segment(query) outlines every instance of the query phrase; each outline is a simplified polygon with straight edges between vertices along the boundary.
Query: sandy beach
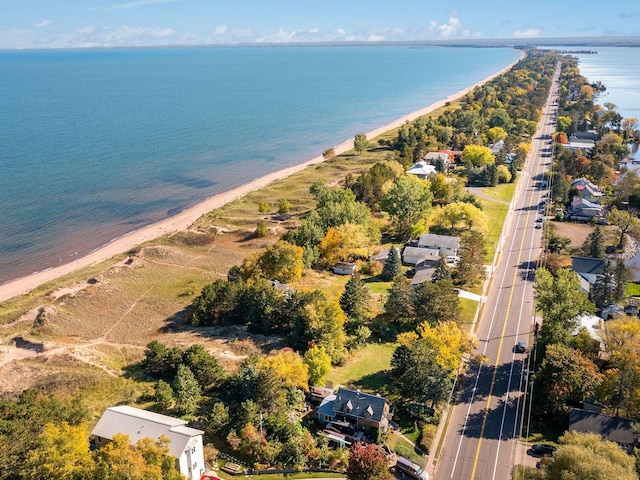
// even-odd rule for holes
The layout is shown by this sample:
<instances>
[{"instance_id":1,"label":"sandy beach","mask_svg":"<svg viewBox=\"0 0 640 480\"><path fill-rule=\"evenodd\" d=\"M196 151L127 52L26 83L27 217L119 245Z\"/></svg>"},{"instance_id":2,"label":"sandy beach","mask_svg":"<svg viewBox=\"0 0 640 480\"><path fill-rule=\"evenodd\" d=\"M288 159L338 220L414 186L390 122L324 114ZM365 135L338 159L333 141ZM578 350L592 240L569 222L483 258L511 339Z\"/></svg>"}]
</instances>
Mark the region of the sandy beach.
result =
<instances>
[{"instance_id":1,"label":"sandy beach","mask_svg":"<svg viewBox=\"0 0 640 480\"><path fill-rule=\"evenodd\" d=\"M87 255L65 264L10 281L0 286L0 301L4 301L16 296L24 294L43 284L84 267L105 261L114 256L125 252L143 243L165 235L185 230L203 215L249 193L293 174L309 166L323 162L324 158L320 155L303 163L274 172L234 189L211 197L171 217L140 229L118 238ZM367 138L372 139L387 131L397 128L406 122L427 114L464 95L479 86L507 71L524 56L524 51L518 60L496 73L471 86L453 94L445 99L408 114L388 124L367 133ZM337 155L353 149L353 138L333 147Z\"/></svg>"}]
</instances>

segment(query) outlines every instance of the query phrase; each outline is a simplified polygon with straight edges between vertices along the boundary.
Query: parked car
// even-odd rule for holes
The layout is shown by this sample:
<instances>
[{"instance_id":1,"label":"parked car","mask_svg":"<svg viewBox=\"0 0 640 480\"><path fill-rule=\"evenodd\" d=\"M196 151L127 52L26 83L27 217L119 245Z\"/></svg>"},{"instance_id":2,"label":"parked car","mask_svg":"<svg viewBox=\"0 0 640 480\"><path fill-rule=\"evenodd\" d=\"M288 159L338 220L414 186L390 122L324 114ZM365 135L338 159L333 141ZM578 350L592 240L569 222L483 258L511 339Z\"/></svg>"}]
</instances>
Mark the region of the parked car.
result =
<instances>
[{"instance_id":1,"label":"parked car","mask_svg":"<svg viewBox=\"0 0 640 480\"><path fill-rule=\"evenodd\" d=\"M396 463L394 469L402 472L407 475L416 480L429 480L429 476L428 472L424 471L421 466L403 457L399 456Z\"/></svg>"},{"instance_id":2,"label":"parked car","mask_svg":"<svg viewBox=\"0 0 640 480\"><path fill-rule=\"evenodd\" d=\"M527 346L526 342L522 341L520 341L515 345L514 349L516 353L525 353L526 351Z\"/></svg>"},{"instance_id":3,"label":"parked car","mask_svg":"<svg viewBox=\"0 0 640 480\"><path fill-rule=\"evenodd\" d=\"M536 223L535 226L536 229L540 229L542 228L542 224L538 223Z\"/></svg>"},{"instance_id":4,"label":"parked car","mask_svg":"<svg viewBox=\"0 0 640 480\"><path fill-rule=\"evenodd\" d=\"M553 446L548 444L534 444L531 448L532 452L538 455L547 456L553 456L557 449Z\"/></svg>"}]
</instances>

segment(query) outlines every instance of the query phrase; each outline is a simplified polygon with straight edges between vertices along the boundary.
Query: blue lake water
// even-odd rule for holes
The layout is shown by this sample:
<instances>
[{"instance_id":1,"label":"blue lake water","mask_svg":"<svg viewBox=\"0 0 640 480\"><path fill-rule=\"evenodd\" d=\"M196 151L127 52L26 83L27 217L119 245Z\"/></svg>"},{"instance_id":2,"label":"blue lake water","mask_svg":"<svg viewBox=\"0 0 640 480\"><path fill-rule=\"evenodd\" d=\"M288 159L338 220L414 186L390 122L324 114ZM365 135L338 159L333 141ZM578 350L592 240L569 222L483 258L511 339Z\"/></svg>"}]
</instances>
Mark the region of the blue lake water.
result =
<instances>
[{"instance_id":1,"label":"blue lake water","mask_svg":"<svg viewBox=\"0 0 640 480\"><path fill-rule=\"evenodd\" d=\"M170 216L204 199L290 165L301 163L361 132L367 132L471 85L515 61L520 53L512 49L493 48L381 47L305 47L164 49L0 52L0 279L0 283L74 259L127 232Z\"/></svg>"}]
</instances>

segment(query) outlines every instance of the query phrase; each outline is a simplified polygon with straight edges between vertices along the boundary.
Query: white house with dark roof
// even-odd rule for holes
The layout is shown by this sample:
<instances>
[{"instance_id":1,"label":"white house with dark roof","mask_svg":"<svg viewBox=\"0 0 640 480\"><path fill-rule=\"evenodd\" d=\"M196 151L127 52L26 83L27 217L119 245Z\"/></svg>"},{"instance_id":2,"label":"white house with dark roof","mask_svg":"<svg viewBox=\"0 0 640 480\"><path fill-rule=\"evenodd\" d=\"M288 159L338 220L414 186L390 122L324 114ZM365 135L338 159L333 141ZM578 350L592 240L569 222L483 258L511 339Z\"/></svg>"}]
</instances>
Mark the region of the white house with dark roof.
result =
<instances>
[{"instance_id":1,"label":"white house with dark roof","mask_svg":"<svg viewBox=\"0 0 640 480\"><path fill-rule=\"evenodd\" d=\"M136 445L139 440L146 438L157 440L164 435L169 441L169 455L175 458L177 468L185 478L199 480L205 471L202 436L204 432L186 426L186 421L172 417L123 405L107 408L92 432L92 440L98 448L112 440L115 435L119 433L127 435L131 445Z\"/></svg>"}]
</instances>

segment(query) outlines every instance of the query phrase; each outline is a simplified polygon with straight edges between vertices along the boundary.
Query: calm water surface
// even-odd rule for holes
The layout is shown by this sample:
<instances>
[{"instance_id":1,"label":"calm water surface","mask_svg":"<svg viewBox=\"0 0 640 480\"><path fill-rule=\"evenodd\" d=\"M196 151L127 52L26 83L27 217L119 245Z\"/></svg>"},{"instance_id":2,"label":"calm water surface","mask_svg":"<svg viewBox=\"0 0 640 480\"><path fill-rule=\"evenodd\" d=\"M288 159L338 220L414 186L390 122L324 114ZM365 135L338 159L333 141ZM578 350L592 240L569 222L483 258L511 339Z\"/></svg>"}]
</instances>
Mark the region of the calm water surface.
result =
<instances>
[{"instance_id":1,"label":"calm water surface","mask_svg":"<svg viewBox=\"0 0 640 480\"><path fill-rule=\"evenodd\" d=\"M116 237L176 213L208 197L293 164L301 163L360 132L368 131L450 95L486 77L517 59L518 52L510 49L378 47L285 47L279 48L144 49L132 50L0 52L0 253L0 282L67 262L102 245Z\"/></svg>"}]
</instances>

